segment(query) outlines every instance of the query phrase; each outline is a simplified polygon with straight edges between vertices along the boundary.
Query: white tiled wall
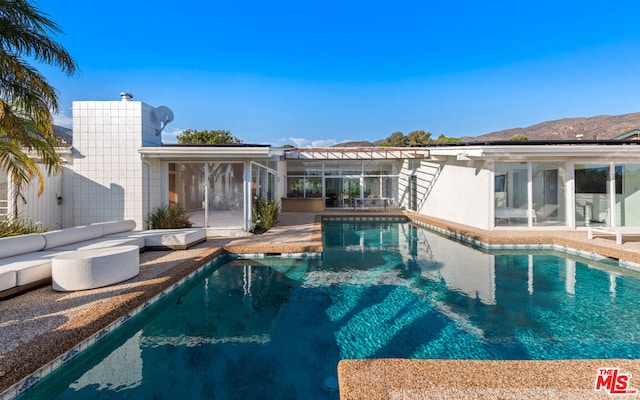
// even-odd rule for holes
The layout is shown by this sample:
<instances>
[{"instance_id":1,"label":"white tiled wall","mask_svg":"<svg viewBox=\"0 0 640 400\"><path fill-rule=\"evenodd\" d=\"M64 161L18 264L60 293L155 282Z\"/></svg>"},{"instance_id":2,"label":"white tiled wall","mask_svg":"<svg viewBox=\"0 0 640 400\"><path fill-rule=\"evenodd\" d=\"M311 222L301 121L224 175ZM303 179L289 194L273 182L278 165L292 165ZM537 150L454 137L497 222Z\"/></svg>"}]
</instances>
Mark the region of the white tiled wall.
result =
<instances>
[{"instance_id":1,"label":"white tiled wall","mask_svg":"<svg viewBox=\"0 0 640 400\"><path fill-rule=\"evenodd\" d=\"M90 223L111 220L134 219L138 225L138 229L143 228L143 222L147 211L148 185L143 174L146 174L138 149L142 146L161 146L161 138L159 134L160 123L155 115L153 107L138 101L78 101L73 103L74 184L74 225L82 225Z\"/></svg>"}]
</instances>

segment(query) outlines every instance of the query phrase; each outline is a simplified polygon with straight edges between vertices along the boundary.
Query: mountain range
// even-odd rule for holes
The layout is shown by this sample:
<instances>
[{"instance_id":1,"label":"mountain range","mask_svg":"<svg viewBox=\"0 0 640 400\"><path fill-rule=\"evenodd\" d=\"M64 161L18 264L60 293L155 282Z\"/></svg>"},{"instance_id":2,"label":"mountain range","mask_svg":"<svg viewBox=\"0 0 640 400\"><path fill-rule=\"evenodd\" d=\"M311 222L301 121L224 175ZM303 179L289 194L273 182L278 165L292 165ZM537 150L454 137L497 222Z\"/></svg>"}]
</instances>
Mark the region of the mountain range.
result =
<instances>
[{"instance_id":1,"label":"mountain range","mask_svg":"<svg viewBox=\"0 0 640 400\"><path fill-rule=\"evenodd\" d=\"M509 140L515 136L523 136L531 140L576 140L578 135L582 135L583 140L610 140L635 130L640 130L640 113L633 113L615 116L604 115L591 117L575 118L567 118L544 122L523 128L515 128L498 131L474 137L465 137L460 139L465 142L474 141L488 141Z\"/></svg>"},{"instance_id":2,"label":"mountain range","mask_svg":"<svg viewBox=\"0 0 640 400\"><path fill-rule=\"evenodd\" d=\"M473 137L461 137L460 140L464 142L479 142L511 140L514 136L522 136L533 141L549 141L576 140L580 134L583 140L610 140L635 130L640 130L640 112L614 116L604 115L589 117L567 118L539 123L528 127L507 129L493 132ZM357 141L340 143L335 147L362 147L377 146L386 140L384 139L373 141Z\"/></svg>"}]
</instances>

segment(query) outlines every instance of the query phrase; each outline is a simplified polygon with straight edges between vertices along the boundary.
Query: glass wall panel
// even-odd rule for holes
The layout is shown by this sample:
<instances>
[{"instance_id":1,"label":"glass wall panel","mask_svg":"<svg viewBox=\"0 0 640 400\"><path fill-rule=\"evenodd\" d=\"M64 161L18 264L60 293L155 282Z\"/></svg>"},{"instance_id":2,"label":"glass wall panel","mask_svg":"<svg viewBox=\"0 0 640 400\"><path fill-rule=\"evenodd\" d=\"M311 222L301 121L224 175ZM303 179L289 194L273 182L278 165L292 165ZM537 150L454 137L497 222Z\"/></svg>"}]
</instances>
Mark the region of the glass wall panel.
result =
<instances>
[{"instance_id":1,"label":"glass wall panel","mask_svg":"<svg viewBox=\"0 0 640 400\"><path fill-rule=\"evenodd\" d=\"M343 193L342 191L343 199L343 207L347 208L354 206L353 199L362 197L361 196L360 178L344 178L342 181Z\"/></svg>"},{"instance_id":2,"label":"glass wall panel","mask_svg":"<svg viewBox=\"0 0 640 400\"><path fill-rule=\"evenodd\" d=\"M306 176L322 176L322 161L305 161L304 164L304 171Z\"/></svg>"},{"instance_id":3,"label":"glass wall panel","mask_svg":"<svg viewBox=\"0 0 640 400\"><path fill-rule=\"evenodd\" d=\"M287 197L293 198L296 197L303 197L304 193L304 177L287 177Z\"/></svg>"},{"instance_id":4,"label":"glass wall panel","mask_svg":"<svg viewBox=\"0 0 640 400\"><path fill-rule=\"evenodd\" d=\"M322 197L322 177L307 177L304 182L305 192L305 197Z\"/></svg>"},{"instance_id":5,"label":"glass wall panel","mask_svg":"<svg viewBox=\"0 0 640 400\"><path fill-rule=\"evenodd\" d=\"M244 224L244 192L243 188L244 182L244 163L207 163L208 183L208 212L207 217L208 227L224 228L235 227L242 227Z\"/></svg>"},{"instance_id":6,"label":"glass wall panel","mask_svg":"<svg viewBox=\"0 0 640 400\"><path fill-rule=\"evenodd\" d=\"M191 222L196 226L204 227L204 200L205 196L204 187L204 176L205 172L203 163L169 163L169 205L179 204L183 207L185 211L191 214Z\"/></svg>"},{"instance_id":7,"label":"glass wall panel","mask_svg":"<svg viewBox=\"0 0 640 400\"><path fill-rule=\"evenodd\" d=\"M381 177L381 197L390 198L390 205L395 207L399 207L398 192L399 188L398 184L399 180L397 176L391 176L387 177Z\"/></svg>"},{"instance_id":8,"label":"glass wall panel","mask_svg":"<svg viewBox=\"0 0 640 400\"><path fill-rule=\"evenodd\" d=\"M328 161L325 162L324 171L325 176L344 176L353 175L360 176L362 173L362 161L339 161Z\"/></svg>"},{"instance_id":9,"label":"glass wall panel","mask_svg":"<svg viewBox=\"0 0 640 400\"><path fill-rule=\"evenodd\" d=\"M269 172L268 177L268 187L267 198L270 200L275 201L276 199L276 184L277 180L276 178L276 174Z\"/></svg>"},{"instance_id":10,"label":"glass wall panel","mask_svg":"<svg viewBox=\"0 0 640 400\"><path fill-rule=\"evenodd\" d=\"M617 226L640 226L640 164L615 165L616 194Z\"/></svg>"},{"instance_id":11,"label":"glass wall panel","mask_svg":"<svg viewBox=\"0 0 640 400\"><path fill-rule=\"evenodd\" d=\"M522 162L518 163L496 163L494 170L494 195L495 217L495 226L528 226L528 220L530 213L527 208L527 184L528 180L527 175L527 163Z\"/></svg>"},{"instance_id":12,"label":"glass wall panel","mask_svg":"<svg viewBox=\"0 0 640 400\"><path fill-rule=\"evenodd\" d=\"M534 225L566 225L565 196L566 169L564 163L551 163L532 163L532 196L534 216L533 221Z\"/></svg>"},{"instance_id":13,"label":"glass wall panel","mask_svg":"<svg viewBox=\"0 0 640 400\"><path fill-rule=\"evenodd\" d=\"M380 184L381 182L379 177L372 177L364 176L364 188L363 197L368 198L377 198L381 197L381 189Z\"/></svg>"},{"instance_id":14,"label":"glass wall panel","mask_svg":"<svg viewBox=\"0 0 640 400\"><path fill-rule=\"evenodd\" d=\"M396 165L399 163L396 161L364 161L363 166L364 175L390 175L397 174L397 169Z\"/></svg>"},{"instance_id":15,"label":"glass wall panel","mask_svg":"<svg viewBox=\"0 0 640 400\"><path fill-rule=\"evenodd\" d=\"M354 206L351 199L360 197L360 182L359 178L325 178L326 192L326 207L333 208L348 208Z\"/></svg>"},{"instance_id":16,"label":"glass wall panel","mask_svg":"<svg viewBox=\"0 0 640 400\"><path fill-rule=\"evenodd\" d=\"M576 226L610 226L609 188L608 182L609 170L609 166L605 164L575 164L575 212Z\"/></svg>"},{"instance_id":17,"label":"glass wall panel","mask_svg":"<svg viewBox=\"0 0 640 400\"><path fill-rule=\"evenodd\" d=\"M264 169L259 167L258 164L252 163L251 168L251 194L252 198L260 197L264 198L263 192L262 177Z\"/></svg>"},{"instance_id":18,"label":"glass wall panel","mask_svg":"<svg viewBox=\"0 0 640 400\"><path fill-rule=\"evenodd\" d=\"M305 161L293 160L287 162L287 197L325 197L325 208L343 208L352 206L352 197L383 197L391 199L389 205L398 206L398 173L403 163L397 160L375 161L371 160L363 161ZM323 186L322 171L325 177Z\"/></svg>"},{"instance_id":19,"label":"glass wall panel","mask_svg":"<svg viewBox=\"0 0 640 400\"><path fill-rule=\"evenodd\" d=\"M302 161L291 161L291 160L287 162L287 174L291 176L304 176L305 174L305 170L304 165Z\"/></svg>"},{"instance_id":20,"label":"glass wall panel","mask_svg":"<svg viewBox=\"0 0 640 400\"><path fill-rule=\"evenodd\" d=\"M325 178L325 208L336 208L343 207L342 186L342 178Z\"/></svg>"},{"instance_id":21,"label":"glass wall panel","mask_svg":"<svg viewBox=\"0 0 640 400\"><path fill-rule=\"evenodd\" d=\"M267 162L256 163L252 161L251 166L251 192L252 198L259 197L266 200L275 200L276 192L276 177L275 173L267 168Z\"/></svg>"},{"instance_id":22,"label":"glass wall panel","mask_svg":"<svg viewBox=\"0 0 640 400\"><path fill-rule=\"evenodd\" d=\"M287 177L287 197L291 198L300 197L322 197L322 177Z\"/></svg>"}]
</instances>

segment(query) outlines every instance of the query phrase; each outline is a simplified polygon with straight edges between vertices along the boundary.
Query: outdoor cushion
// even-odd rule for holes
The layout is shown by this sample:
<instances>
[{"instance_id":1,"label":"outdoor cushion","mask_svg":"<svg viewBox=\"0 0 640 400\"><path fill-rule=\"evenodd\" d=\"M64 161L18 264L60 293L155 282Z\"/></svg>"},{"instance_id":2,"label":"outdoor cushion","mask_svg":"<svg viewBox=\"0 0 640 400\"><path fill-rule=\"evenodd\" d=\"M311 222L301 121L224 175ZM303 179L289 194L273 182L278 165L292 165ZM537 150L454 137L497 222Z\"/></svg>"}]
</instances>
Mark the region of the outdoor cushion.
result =
<instances>
[{"instance_id":1,"label":"outdoor cushion","mask_svg":"<svg viewBox=\"0 0 640 400\"><path fill-rule=\"evenodd\" d=\"M109 235L123 232L132 231L136 226L136 222L133 220L124 220L120 221L113 221L94 223L90 225L95 226L100 226L103 230L103 235Z\"/></svg>"},{"instance_id":2,"label":"outdoor cushion","mask_svg":"<svg viewBox=\"0 0 640 400\"><path fill-rule=\"evenodd\" d=\"M69 251L78 250L86 250L106 248L110 247L128 245L136 246L140 249L145 247L145 240L141 237L123 237L119 238L109 237L102 237L96 239L88 240L63 246L56 247L55 250L65 250Z\"/></svg>"},{"instance_id":3,"label":"outdoor cushion","mask_svg":"<svg viewBox=\"0 0 640 400\"><path fill-rule=\"evenodd\" d=\"M0 273L11 271L15 271L16 277L16 281L15 286L19 286L28 284L51 277L51 260L54 256L66 253L62 251L40 251L31 253L0 259Z\"/></svg>"},{"instance_id":4,"label":"outdoor cushion","mask_svg":"<svg viewBox=\"0 0 640 400\"><path fill-rule=\"evenodd\" d=\"M103 235L103 228L99 226L91 225L80 226L42 233L46 240L46 245L43 250L48 250L53 248L87 240L98 238Z\"/></svg>"},{"instance_id":5,"label":"outdoor cushion","mask_svg":"<svg viewBox=\"0 0 640 400\"><path fill-rule=\"evenodd\" d=\"M161 230L149 231L156 233L151 235L145 236L145 243L147 247L172 247L183 248L195 243L206 239L206 230L202 227L197 229Z\"/></svg>"},{"instance_id":6,"label":"outdoor cushion","mask_svg":"<svg viewBox=\"0 0 640 400\"><path fill-rule=\"evenodd\" d=\"M16 286L16 275L15 271L12 270L8 271L0 272L0 291L2 291L10 289ZM1 267L0 266L0 271L2 271Z\"/></svg>"},{"instance_id":7,"label":"outdoor cushion","mask_svg":"<svg viewBox=\"0 0 640 400\"><path fill-rule=\"evenodd\" d=\"M30 252L42 250L46 245L46 241L42 234L27 234L29 235L24 235L0 238L0 258L9 257Z\"/></svg>"},{"instance_id":8,"label":"outdoor cushion","mask_svg":"<svg viewBox=\"0 0 640 400\"><path fill-rule=\"evenodd\" d=\"M161 248L184 249L196 243L206 240L206 228L187 228L185 229L163 229L139 231L134 231L112 235L109 237L140 237L145 239L145 247L150 248Z\"/></svg>"}]
</instances>

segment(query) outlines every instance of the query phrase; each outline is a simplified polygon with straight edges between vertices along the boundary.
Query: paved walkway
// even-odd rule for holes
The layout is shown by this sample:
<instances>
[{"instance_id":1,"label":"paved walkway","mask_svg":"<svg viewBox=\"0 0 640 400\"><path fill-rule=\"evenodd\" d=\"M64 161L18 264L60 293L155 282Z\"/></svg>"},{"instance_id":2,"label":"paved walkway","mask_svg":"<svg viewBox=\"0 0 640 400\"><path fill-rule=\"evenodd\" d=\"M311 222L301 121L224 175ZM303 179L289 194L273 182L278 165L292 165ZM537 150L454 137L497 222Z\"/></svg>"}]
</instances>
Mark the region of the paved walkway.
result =
<instances>
[{"instance_id":1,"label":"paved walkway","mask_svg":"<svg viewBox=\"0 0 640 400\"><path fill-rule=\"evenodd\" d=\"M0 392L4 391L60 355L64 354L83 340L134 309L218 255L226 251L238 253L284 253L317 252L322 250L320 215L305 213L282 213L277 225L264 234L245 238L231 238L211 239L185 251L148 251L141 254L140 274L131 280L104 288L68 293L55 292L49 285L0 302ZM365 360L342 362L339 370L342 399L431 398L445 398L442 391L432 390L430 385L421 385L411 378L417 369L425 376L438 377L430 374L452 367L444 361L384 360L378 361ZM425 222L490 243L558 243L640 263L640 242L631 237L618 247L613 238L598 238L587 242L585 231L546 231L517 230L483 231L431 218L412 216ZM552 376L569 367L576 371L541 393L554 399L552 390L564 390L577 387L565 379L575 378L579 382L595 379L594 362L577 366L575 361L550 365L547 361L535 367L533 362L526 362L527 369ZM469 367L468 374L478 375L476 363L455 365L455 378L446 387L460 391L453 397L463 397L464 390L476 390L467 392L468 398L529 398L533 396L513 397L513 391L496 391L489 386L477 384L472 388L464 383L465 368ZM518 364L486 362L486 379L495 381L498 372L507 376L519 370L514 365ZM601 366L620 366L625 371L640 377L640 370L632 370L628 362L616 361ZM357 216L404 215L400 212L390 213L375 212L370 214L358 212ZM321 215L355 215L348 212L326 212ZM595 392L582 390L578 399ZM563 398L572 393L559 391Z\"/></svg>"}]
</instances>

